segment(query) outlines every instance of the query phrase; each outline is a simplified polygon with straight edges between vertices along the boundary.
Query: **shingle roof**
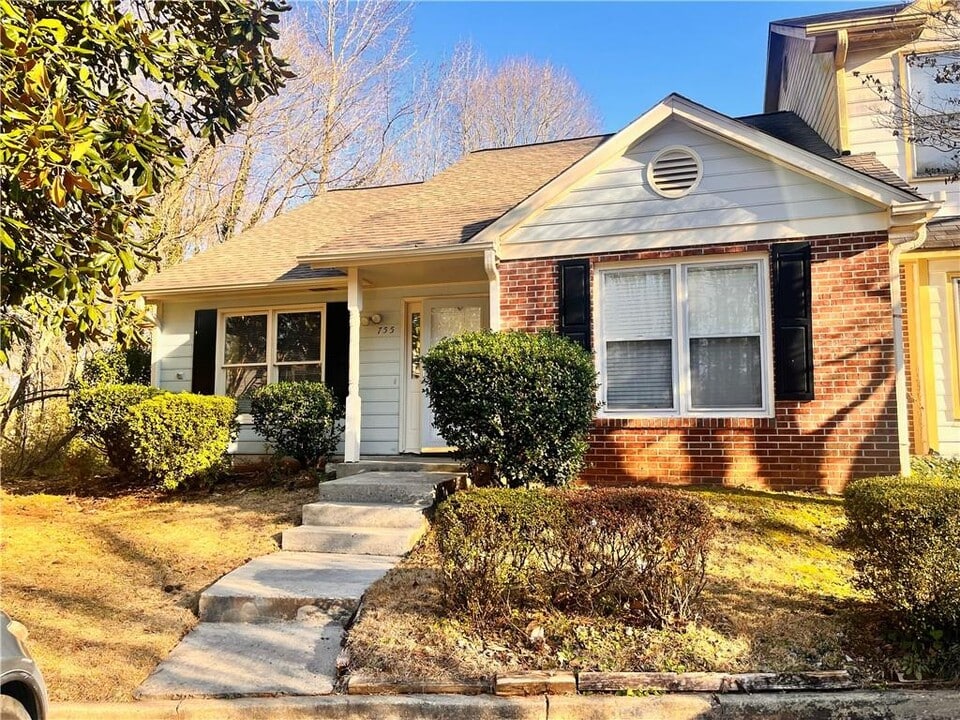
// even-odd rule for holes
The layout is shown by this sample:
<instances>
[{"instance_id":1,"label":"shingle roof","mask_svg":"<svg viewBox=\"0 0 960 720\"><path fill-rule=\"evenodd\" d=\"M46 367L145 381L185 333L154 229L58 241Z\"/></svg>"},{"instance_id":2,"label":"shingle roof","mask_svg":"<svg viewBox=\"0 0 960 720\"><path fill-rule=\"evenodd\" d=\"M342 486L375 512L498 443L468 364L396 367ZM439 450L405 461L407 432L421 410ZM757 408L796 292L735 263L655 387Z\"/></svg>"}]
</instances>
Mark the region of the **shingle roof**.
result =
<instances>
[{"instance_id":1,"label":"shingle roof","mask_svg":"<svg viewBox=\"0 0 960 720\"><path fill-rule=\"evenodd\" d=\"M837 157L838 153L831 147L798 115L791 111L780 111L776 112L739 117L738 120L763 132L798 147L823 157L832 159Z\"/></svg>"},{"instance_id":2,"label":"shingle roof","mask_svg":"<svg viewBox=\"0 0 960 720\"><path fill-rule=\"evenodd\" d=\"M152 291L254 285L333 277L343 273L332 269L315 270L298 264L296 258L313 249L324 234L373 215L388 204L416 191L420 183L338 192L326 192L322 195L157 274L148 277L133 287L135 291L148 293Z\"/></svg>"},{"instance_id":3,"label":"shingle roof","mask_svg":"<svg viewBox=\"0 0 960 720\"><path fill-rule=\"evenodd\" d=\"M853 169L875 178L895 187L916 194L915 189L878 159L874 152L837 157L835 160Z\"/></svg>"},{"instance_id":4,"label":"shingle roof","mask_svg":"<svg viewBox=\"0 0 960 720\"><path fill-rule=\"evenodd\" d=\"M425 182L372 188L328 191L298 207L137 284L133 290L146 293L207 287L259 285L343 275L332 269L313 270L296 262L298 257L317 251L341 252L454 245L467 240L600 145L609 135L472 152L459 162Z\"/></svg>"},{"instance_id":5,"label":"shingle roof","mask_svg":"<svg viewBox=\"0 0 960 720\"><path fill-rule=\"evenodd\" d=\"M792 111L780 111L742 117L737 120L790 144L839 163L902 190L916 194L912 187L879 160L873 152L842 156L825 142L805 121Z\"/></svg>"},{"instance_id":6,"label":"shingle roof","mask_svg":"<svg viewBox=\"0 0 960 720\"><path fill-rule=\"evenodd\" d=\"M937 218L928 222L927 227L928 233L926 239L920 250L960 249L960 216Z\"/></svg>"},{"instance_id":7,"label":"shingle roof","mask_svg":"<svg viewBox=\"0 0 960 720\"><path fill-rule=\"evenodd\" d=\"M880 18L895 14L904 9L910 3L898 3L889 5L840 11L773 21L771 24L793 27L805 28L811 25L859 20L876 17Z\"/></svg>"}]
</instances>

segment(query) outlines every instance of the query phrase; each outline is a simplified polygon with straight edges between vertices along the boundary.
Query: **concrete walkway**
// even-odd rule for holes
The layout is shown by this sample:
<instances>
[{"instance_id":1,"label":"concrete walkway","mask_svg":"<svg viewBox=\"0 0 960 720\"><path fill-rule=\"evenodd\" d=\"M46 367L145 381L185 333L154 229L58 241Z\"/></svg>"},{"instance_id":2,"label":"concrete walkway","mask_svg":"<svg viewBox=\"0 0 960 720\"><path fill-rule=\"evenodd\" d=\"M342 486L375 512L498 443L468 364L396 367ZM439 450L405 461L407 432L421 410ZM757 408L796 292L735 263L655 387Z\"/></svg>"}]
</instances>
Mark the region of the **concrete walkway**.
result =
<instances>
[{"instance_id":1,"label":"concrete walkway","mask_svg":"<svg viewBox=\"0 0 960 720\"><path fill-rule=\"evenodd\" d=\"M257 558L222 577L202 593L199 602L200 622L134 693L140 699L229 698L286 695L325 695L333 692L337 674L336 661L347 625L367 588L389 570L410 550L428 527L423 512L434 503L437 485L455 478L454 474L411 468L380 470L374 466L368 471L320 484L318 501L303 507L303 525L284 531L280 552Z\"/></svg>"}]
</instances>

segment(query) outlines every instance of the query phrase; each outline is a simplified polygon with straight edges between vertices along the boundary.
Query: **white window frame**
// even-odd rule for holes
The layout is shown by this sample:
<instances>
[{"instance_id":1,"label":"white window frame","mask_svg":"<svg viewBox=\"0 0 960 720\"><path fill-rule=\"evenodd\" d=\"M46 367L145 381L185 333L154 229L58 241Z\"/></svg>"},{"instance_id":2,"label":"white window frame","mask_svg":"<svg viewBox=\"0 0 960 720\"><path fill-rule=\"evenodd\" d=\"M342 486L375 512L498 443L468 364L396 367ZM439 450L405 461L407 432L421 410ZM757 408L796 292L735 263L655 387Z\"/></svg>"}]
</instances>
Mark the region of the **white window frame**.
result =
<instances>
[{"instance_id":1,"label":"white window frame","mask_svg":"<svg viewBox=\"0 0 960 720\"><path fill-rule=\"evenodd\" d=\"M773 382L773 328L769 260L765 253L743 253L734 255L685 258L669 261L658 260L623 263L598 264L594 271L593 285L597 294L594 309L594 341L596 364L599 380L597 399L600 406L598 418L706 417L723 418L772 417L774 413ZM693 409L691 400L687 289L687 270L692 267L704 268L748 264L756 266L758 274L760 314L761 382L761 408ZM609 409L606 404L606 341L616 339L605 337L603 318L605 273L633 269L671 269L671 281L673 285L673 309L674 354L672 359L674 404L672 409Z\"/></svg>"},{"instance_id":2,"label":"white window frame","mask_svg":"<svg viewBox=\"0 0 960 720\"><path fill-rule=\"evenodd\" d=\"M249 315L267 315L267 346L266 351L267 385L278 382L279 366L291 364L305 364L301 362L278 362L276 349L277 333L277 316L288 313L316 312L320 314L320 354L321 380L325 382L326 366L326 326L327 320L326 303L310 305L274 306L265 306L234 308L226 308L218 310L218 322L216 352L217 364L215 391L217 395L225 395L226 387L225 339L226 335L226 322L229 317ZM252 418L249 413L239 413L239 422L246 424L252 423ZM250 365L259 365L259 363L250 363ZM240 366L232 363L231 367Z\"/></svg>"},{"instance_id":3,"label":"white window frame","mask_svg":"<svg viewBox=\"0 0 960 720\"><path fill-rule=\"evenodd\" d=\"M909 155L909 167L911 179L918 181L934 180L949 177L949 174L939 173L921 173L918 169L918 155L916 145L908 143ZM905 74L907 92L906 105L912 106L914 99L914 79L913 72L915 68L908 60L906 53L902 53L900 66ZM925 52L917 52L916 56L931 56L948 55L958 52L960 48L944 48ZM913 128L905 127L907 134L911 132ZM918 112L910 107L910 113ZM925 113L930 116L937 113Z\"/></svg>"}]
</instances>

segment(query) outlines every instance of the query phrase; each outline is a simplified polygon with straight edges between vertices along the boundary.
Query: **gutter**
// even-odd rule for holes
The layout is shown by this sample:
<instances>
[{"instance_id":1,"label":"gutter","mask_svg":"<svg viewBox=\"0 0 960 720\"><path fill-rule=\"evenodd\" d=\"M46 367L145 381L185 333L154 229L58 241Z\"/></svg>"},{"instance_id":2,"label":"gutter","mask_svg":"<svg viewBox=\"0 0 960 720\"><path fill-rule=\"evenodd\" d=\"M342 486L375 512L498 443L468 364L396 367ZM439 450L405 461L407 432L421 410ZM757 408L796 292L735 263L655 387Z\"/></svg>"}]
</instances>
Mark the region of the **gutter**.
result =
<instances>
[{"instance_id":1,"label":"gutter","mask_svg":"<svg viewBox=\"0 0 960 720\"><path fill-rule=\"evenodd\" d=\"M400 262L414 262L430 258L483 256L485 251L493 248L491 243L470 242L462 244L420 248L390 249L345 253L316 253L298 256L296 262L314 267L339 267Z\"/></svg>"},{"instance_id":2,"label":"gutter","mask_svg":"<svg viewBox=\"0 0 960 720\"><path fill-rule=\"evenodd\" d=\"M906 477L911 474L911 461L909 431L909 408L905 360L903 315L904 311L900 275L900 258L903 253L920 248L926 239L927 233L926 224L917 229L913 238L903 242L893 244L889 254L889 284L893 323L894 345L895 381L900 474Z\"/></svg>"}]
</instances>

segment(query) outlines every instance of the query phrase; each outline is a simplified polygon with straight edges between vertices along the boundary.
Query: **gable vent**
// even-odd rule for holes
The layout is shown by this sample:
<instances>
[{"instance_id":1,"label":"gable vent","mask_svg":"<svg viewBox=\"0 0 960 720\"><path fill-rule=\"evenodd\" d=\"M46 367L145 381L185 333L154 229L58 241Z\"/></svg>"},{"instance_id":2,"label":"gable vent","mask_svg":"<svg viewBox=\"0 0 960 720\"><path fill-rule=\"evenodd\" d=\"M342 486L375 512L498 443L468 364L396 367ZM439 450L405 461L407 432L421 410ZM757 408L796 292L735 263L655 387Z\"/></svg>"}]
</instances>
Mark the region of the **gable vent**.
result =
<instances>
[{"instance_id":1,"label":"gable vent","mask_svg":"<svg viewBox=\"0 0 960 720\"><path fill-rule=\"evenodd\" d=\"M647 167L647 178L652 189L660 195L667 198L679 198L691 192L700 182L702 175L702 162L698 155L690 148L677 146L665 148L657 154Z\"/></svg>"}]
</instances>

